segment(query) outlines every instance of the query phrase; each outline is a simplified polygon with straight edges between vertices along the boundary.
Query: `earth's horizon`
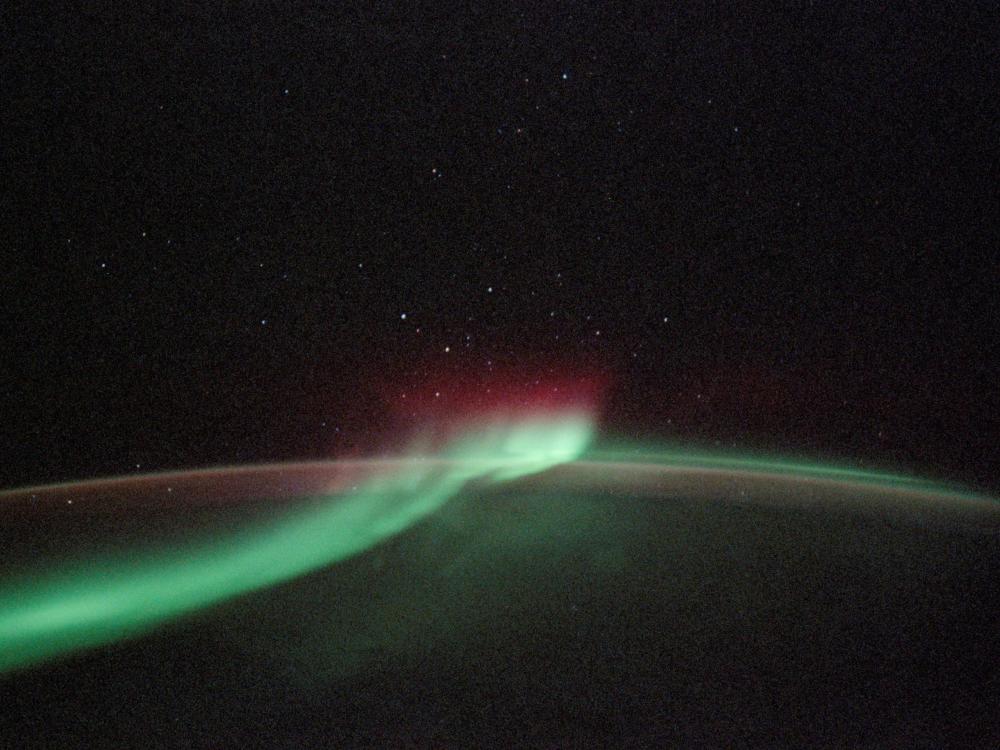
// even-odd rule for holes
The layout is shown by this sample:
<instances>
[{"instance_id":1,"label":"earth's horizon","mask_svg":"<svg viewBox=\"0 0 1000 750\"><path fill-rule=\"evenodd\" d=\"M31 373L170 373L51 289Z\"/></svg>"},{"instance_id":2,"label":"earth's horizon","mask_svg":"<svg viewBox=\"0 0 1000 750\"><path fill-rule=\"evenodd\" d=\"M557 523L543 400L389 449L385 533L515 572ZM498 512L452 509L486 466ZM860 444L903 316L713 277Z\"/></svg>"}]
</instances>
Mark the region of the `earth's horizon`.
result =
<instances>
[{"instance_id":1,"label":"earth's horizon","mask_svg":"<svg viewBox=\"0 0 1000 750\"><path fill-rule=\"evenodd\" d=\"M1 540L11 562L0 589L0 699L17 709L0 718L0 738L63 746L113 740L135 746L155 725L161 744L199 747L523 744L558 746L623 739L640 744L710 744L713 737L737 738L736 744L943 745L988 743L1000 737L995 579L1000 569L1000 503L971 491L909 477L776 461L664 456L575 460L523 474L502 460L410 456L226 467L0 490ZM27 722L27 705L48 694L51 723ZM164 712L180 717L171 731Z\"/></svg>"}]
</instances>

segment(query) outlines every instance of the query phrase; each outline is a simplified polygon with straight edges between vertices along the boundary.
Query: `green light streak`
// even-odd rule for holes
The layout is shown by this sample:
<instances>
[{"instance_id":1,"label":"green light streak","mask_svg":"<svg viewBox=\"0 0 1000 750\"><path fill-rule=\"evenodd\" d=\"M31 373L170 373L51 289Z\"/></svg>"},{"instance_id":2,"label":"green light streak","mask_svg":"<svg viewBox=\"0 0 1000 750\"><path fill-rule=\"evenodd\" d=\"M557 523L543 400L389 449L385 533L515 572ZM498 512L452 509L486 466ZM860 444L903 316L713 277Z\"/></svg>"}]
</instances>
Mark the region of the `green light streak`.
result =
<instances>
[{"instance_id":1,"label":"green light streak","mask_svg":"<svg viewBox=\"0 0 1000 750\"><path fill-rule=\"evenodd\" d=\"M762 455L693 449L667 445L635 445L623 441L603 448L589 450L584 458L588 461L612 464L649 464L665 467L748 472L756 474L793 475L800 479L815 479L859 483L938 492L944 494L967 495L971 493L955 485L911 475L859 469L822 462Z\"/></svg>"},{"instance_id":2,"label":"green light streak","mask_svg":"<svg viewBox=\"0 0 1000 750\"><path fill-rule=\"evenodd\" d=\"M592 436L592 424L586 415L565 416L483 424L445 446L438 460L417 457L396 462L397 472L365 481L349 492L329 495L278 520L217 537L198 540L166 551L138 549L125 556L79 560L69 566L42 568L36 575L0 587L0 673L34 664L73 651L102 645L145 632L156 625L220 601L293 578L354 556L409 528L439 509L470 480L504 481L536 473L579 457Z\"/></svg>"}]
</instances>

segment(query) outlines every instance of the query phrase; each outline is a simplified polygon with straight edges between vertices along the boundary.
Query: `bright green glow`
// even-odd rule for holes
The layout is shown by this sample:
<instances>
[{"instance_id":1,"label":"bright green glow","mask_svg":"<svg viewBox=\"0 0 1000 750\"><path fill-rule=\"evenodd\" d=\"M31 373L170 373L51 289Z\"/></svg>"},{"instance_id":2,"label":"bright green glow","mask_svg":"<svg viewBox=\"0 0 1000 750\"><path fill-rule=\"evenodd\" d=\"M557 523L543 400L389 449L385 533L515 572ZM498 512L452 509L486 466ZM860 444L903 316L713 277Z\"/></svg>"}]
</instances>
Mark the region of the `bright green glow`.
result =
<instances>
[{"instance_id":1,"label":"bright green glow","mask_svg":"<svg viewBox=\"0 0 1000 750\"><path fill-rule=\"evenodd\" d=\"M166 620L240 594L272 585L351 557L412 526L441 507L471 479L501 481L528 475L579 457L593 433L588 417L537 418L505 424L494 422L481 425L445 447L443 461L418 458L397 462L398 473L367 480L351 491L327 497L280 520L164 552L138 550L126 557L82 560L69 567L45 570L30 580L22 580L0 589L0 673L28 665L74 650L101 645L141 632Z\"/></svg>"},{"instance_id":2,"label":"bright green glow","mask_svg":"<svg viewBox=\"0 0 1000 750\"><path fill-rule=\"evenodd\" d=\"M445 452L447 457L460 460L470 466L489 467L488 476L498 481L514 479L544 470L558 464L571 462L580 456L591 439L592 429L589 418L584 413L553 420L540 417L510 424L494 423L484 430L475 442L457 444L454 450Z\"/></svg>"}]
</instances>

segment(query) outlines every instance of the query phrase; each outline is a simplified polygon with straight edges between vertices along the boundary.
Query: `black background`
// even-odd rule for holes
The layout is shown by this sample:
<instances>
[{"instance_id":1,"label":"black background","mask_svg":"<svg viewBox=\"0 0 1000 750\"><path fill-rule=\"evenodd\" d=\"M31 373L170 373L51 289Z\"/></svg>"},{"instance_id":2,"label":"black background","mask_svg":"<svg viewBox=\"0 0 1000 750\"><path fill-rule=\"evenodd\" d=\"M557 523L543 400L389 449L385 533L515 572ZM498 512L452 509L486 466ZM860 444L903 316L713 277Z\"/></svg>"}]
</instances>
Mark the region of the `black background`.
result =
<instances>
[{"instance_id":1,"label":"black background","mask_svg":"<svg viewBox=\"0 0 1000 750\"><path fill-rule=\"evenodd\" d=\"M841 459L855 465L901 467L997 490L998 365L997 17L991 2L895 10L868 4L791 4L780 12L705 4L516 3L512 4L283 3L199 4L180 2L110 10L38 5L3 17L2 124L5 194L0 210L3 292L0 302L0 482L5 486L161 469L366 452L410 425L403 395L435 393L447 413L453 379L512 392L597 371L610 383L601 408L603 431Z\"/></svg>"}]
</instances>

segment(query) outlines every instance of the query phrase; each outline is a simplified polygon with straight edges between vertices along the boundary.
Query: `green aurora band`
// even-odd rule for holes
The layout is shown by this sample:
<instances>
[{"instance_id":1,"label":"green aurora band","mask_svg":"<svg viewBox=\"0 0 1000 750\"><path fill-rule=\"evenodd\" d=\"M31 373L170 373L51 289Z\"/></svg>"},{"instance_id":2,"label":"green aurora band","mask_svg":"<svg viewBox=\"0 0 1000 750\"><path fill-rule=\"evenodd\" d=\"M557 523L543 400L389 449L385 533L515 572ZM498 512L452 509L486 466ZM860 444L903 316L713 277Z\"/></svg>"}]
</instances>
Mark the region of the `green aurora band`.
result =
<instances>
[{"instance_id":1,"label":"green aurora band","mask_svg":"<svg viewBox=\"0 0 1000 750\"><path fill-rule=\"evenodd\" d=\"M746 472L778 476L794 476L800 479L826 480L914 490L924 490L948 496L977 497L961 486L917 476L815 462L805 458L795 459L745 453L737 455L721 452L693 449L689 446L665 445L658 446L648 445L640 447L623 441L618 444L605 444L602 449L587 452L586 460L603 463L652 465L675 468L688 468L700 470L720 470L728 472Z\"/></svg>"},{"instance_id":2,"label":"green aurora band","mask_svg":"<svg viewBox=\"0 0 1000 750\"><path fill-rule=\"evenodd\" d=\"M335 493L280 520L162 552L140 551L114 559L85 560L0 588L0 673L31 665L65 653L110 643L141 633L158 624L231 597L270 586L352 557L403 531L440 508L470 480L503 481L533 474L580 457L594 429L589 415L573 414L556 417L488 422L452 441L433 461L418 457L393 464L400 468L392 475L375 477L346 492Z\"/></svg>"},{"instance_id":3,"label":"green aurora band","mask_svg":"<svg viewBox=\"0 0 1000 750\"><path fill-rule=\"evenodd\" d=\"M581 411L507 420L486 420L453 438L435 456L419 455L392 461L393 472L363 480L348 491L335 490L278 518L160 550L133 549L126 554L51 564L33 576L0 584L0 674L30 666L65 654L139 635L162 623L236 596L277 584L355 556L404 531L433 514L472 481L504 482L580 461L609 475L642 465L670 470L732 472L761 477L793 476L797 479L854 484L970 500L993 505L994 501L958 487L917 478L805 462L670 449L645 449L625 444L585 454L594 432L591 416Z\"/></svg>"}]
</instances>

